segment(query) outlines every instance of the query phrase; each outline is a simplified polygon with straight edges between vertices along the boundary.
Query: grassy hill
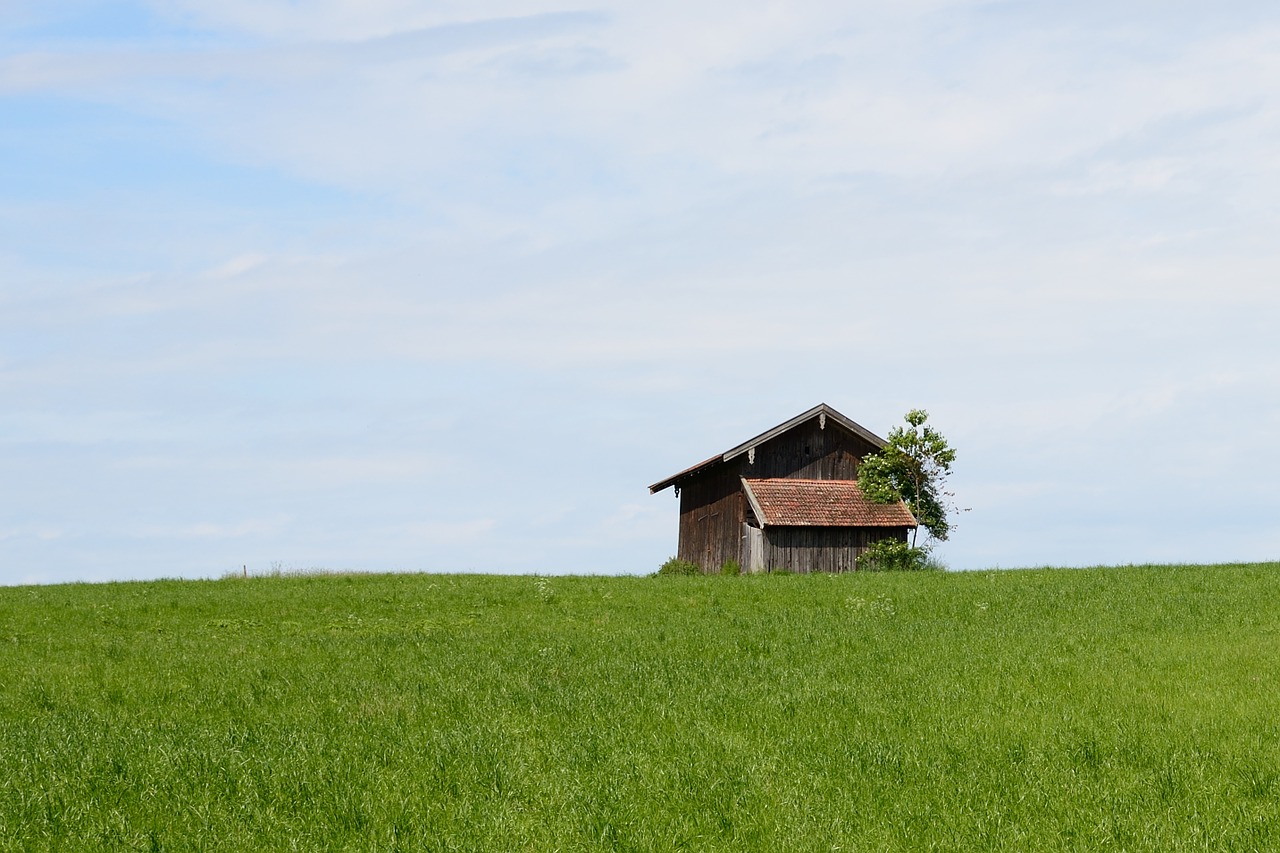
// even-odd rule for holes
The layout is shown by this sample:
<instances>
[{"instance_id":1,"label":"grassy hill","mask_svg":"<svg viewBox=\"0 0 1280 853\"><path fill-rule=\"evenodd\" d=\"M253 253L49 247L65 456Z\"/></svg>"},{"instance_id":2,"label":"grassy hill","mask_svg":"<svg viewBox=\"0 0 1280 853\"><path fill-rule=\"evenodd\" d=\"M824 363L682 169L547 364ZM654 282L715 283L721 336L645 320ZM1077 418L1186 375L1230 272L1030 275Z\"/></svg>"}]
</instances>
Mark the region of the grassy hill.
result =
<instances>
[{"instance_id":1,"label":"grassy hill","mask_svg":"<svg viewBox=\"0 0 1280 853\"><path fill-rule=\"evenodd\" d=\"M336 576L0 588L0 850L1098 850L1270 850L1280 848L1280 564L892 575L649 578L452 576Z\"/></svg>"}]
</instances>

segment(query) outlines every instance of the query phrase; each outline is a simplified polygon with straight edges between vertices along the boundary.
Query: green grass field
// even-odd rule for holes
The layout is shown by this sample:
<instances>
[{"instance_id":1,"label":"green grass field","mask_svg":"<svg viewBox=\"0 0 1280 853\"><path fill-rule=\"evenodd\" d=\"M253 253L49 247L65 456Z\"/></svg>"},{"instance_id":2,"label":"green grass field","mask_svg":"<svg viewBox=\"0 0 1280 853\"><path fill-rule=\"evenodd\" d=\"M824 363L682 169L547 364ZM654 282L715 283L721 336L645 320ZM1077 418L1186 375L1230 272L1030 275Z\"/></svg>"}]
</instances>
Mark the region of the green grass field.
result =
<instances>
[{"instance_id":1,"label":"green grass field","mask_svg":"<svg viewBox=\"0 0 1280 853\"><path fill-rule=\"evenodd\" d=\"M438 576L327 576L0 589L0 850L762 850L1280 850L1280 565L951 573L681 578Z\"/></svg>"}]
</instances>

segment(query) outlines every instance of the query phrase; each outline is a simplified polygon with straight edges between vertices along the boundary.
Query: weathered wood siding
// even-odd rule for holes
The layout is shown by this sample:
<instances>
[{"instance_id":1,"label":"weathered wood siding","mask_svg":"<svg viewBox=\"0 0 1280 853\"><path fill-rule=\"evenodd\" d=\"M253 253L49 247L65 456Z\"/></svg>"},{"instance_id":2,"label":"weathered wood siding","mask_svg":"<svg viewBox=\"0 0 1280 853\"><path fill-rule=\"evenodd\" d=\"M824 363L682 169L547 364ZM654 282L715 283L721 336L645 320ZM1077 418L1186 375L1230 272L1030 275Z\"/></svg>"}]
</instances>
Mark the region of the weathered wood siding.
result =
<instances>
[{"instance_id":1,"label":"weathered wood siding","mask_svg":"<svg viewBox=\"0 0 1280 853\"><path fill-rule=\"evenodd\" d=\"M743 525L749 511L741 487L741 478L856 479L858 464L862 457L877 450L874 445L830 420L822 429L816 417L811 421L760 445L755 449L754 460L744 454L680 484L680 512L678 558L698 564L706 572L717 572L727 560L736 560L745 568L749 565L750 545L743 534ZM769 563L766 543L760 556L765 567L790 568L795 571L852 571L851 561L848 569L803 569L780 562ZM816 558L810 557L805 565L811 565Z\"/></svg>"},{"instance_id":2,"label":"weathered wood siding","mask_svg":"<svg viewBox=\"0 0 1280 853\"><path fill-rule=\"evenodd\" d=\"M754 464L746 454L731 461L739 464L738 475L751 478L856 479L858 462L866 455L876 451L876 446L829 420L824 430L815 419L756 447Z\"/></svg>"},{"instance_id":3,"label":"weathered wood siding","mask_svg":"<svg viewBox=\"0 0 1280 853\"><path fill-rule=\"evenodd\" d=\"M745 499L736 466L731 464L721 466L687 482L681 489L678 558L700 565L704 572L716 572L727 560L739 560L741 529L744 518Z\"/></svg>"},{"instance_id":4,"label":"weathered wood siding","mask_svg":"<svg viewBox=\"0 0 1280 853\"><path fill-rule=\"evenodd\" d=\"M799 573L822 572L855 572L857 556L873 543L887 538L907 542L907 528L770 527L763 530L762 566L765 570L784 569Z\"/></svg>"},{"instance_id":5,"label":"weathered wood siding","mask_svg":"<svg viewBox=\"0 0 1280 853\"><path fill-rule=\"evenodd\" d=\"M743 571L750 572L757 572L762 571L766 568L763 558L764 549L763 530L749 522L743 524L742 535L742 546L740 564Z\"/></svg>"}]
</instances>

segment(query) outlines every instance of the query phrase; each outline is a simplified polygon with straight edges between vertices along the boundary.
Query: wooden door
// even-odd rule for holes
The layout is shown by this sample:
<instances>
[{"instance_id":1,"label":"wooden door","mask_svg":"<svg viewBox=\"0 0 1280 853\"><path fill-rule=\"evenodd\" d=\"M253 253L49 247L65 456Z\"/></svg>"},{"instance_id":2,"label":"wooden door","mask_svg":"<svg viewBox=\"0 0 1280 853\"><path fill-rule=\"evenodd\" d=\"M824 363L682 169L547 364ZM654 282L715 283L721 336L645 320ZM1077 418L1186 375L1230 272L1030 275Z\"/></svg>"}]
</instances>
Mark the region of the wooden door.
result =
<instances>
[{"instance_id":1,"label":"wooden door","mask_svg":"<svg viewBox=\"0 0 1280 853\"><path fill-rule=\"evenodd\" d=\"M763 570L763 530L743 522L742 527L742 545L740 562L744 571L751 572L758 572Z\"/></svg>"}]
</instances>

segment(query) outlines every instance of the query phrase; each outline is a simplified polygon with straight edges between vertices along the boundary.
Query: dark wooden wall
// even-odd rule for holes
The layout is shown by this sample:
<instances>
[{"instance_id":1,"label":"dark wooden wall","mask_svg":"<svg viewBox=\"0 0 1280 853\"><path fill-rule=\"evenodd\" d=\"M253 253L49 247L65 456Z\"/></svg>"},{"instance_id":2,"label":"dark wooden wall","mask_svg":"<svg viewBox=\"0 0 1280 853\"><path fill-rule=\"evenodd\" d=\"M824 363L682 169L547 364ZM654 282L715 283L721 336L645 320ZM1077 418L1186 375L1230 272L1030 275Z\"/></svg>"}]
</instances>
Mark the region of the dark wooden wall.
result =
<instances>
[{"instance_id":1,"label":"dark wooden wall","mask_svg":"<svg viewBox=\"0 0 1280 853\"><path fill-rule=\"evenodd\" d=\"M762 565L765 570L784 569L799 573L820 572L848 572L856 570L856 558L872 543L885 539L907 540L908 528L891 528L769 527L764 530L763 539Z\"/></svg>"},{"instance_id":2,"label":"dark wooden wall","mask_svg":"<svg viewBox=\"0 0 1280 853\"><path fill-rule=\"evenodd\" d=\"M757 447L752 461L744 454L681 483L678 558L698 564L706 572L716 572L728 560L738 560L745 568L742 526L748 511L739 478L856 479L859 460L878 448L830 420L823 430L816 418ZM844 569L812 569L823 571L836 571Z\"/></svg>"},{"instance_id":3,"label":"dark wooden wall","mask_svg":"<svg viewBox=\"0 0 1280 853\"><path fill-rule=\"evenodd\" d=\"M678 558L698 564L705 572L716 572L727 560L739 560L741 528L744 519L745 501L736 465L726 463L690 481L681 488Z\"/></svg>"},{"instance_id":4,"label":"dark wooden wall","mask_svg":"<svg viewBox=\"0 0 1280 853\"><path fill-rule=\"evenodd\" d=\"M750 463L748 455L738 457L727 464L739 463L739 476L751 478L856 479L858 463L864 456L877 450L876 446L829 420L825 429L820 428L818 418L812 420L755 448L755 464Z\"/></svg>"}]
</instances>

